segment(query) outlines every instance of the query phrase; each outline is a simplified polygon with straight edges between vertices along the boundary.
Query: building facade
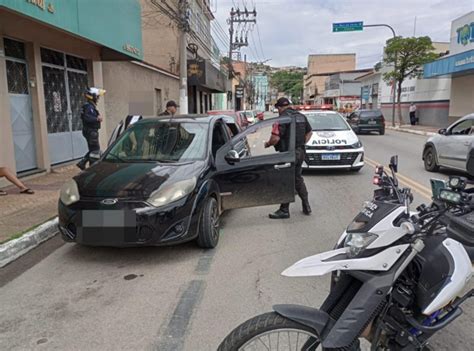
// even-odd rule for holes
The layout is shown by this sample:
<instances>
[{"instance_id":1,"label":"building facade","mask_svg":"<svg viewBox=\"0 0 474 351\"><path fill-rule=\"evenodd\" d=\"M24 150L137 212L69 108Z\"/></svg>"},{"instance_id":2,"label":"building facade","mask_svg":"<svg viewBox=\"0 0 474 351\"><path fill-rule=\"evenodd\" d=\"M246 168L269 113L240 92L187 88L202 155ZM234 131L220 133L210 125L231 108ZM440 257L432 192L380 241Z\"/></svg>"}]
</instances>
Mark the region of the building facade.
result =
<instances>
[{"instance_id":1,"label":"building facade","mask_svg":"<svg viewBox=\"0 0 474 351\"><path fill-rule=\"evenodd\" d=\"M449 94L450 103L449 106L449 123L467 114L474 113L474 11L452 21L451 30L449 50L449 55L443 57L435 61L424 66L424 78L430 80L443 78L448 80L450 89Z\"/></svg>"},{"instance_id":2,"label":"building facade","mask_svg":"<svg viewBox=\"0 0 474 351\"><path fill-rule=\"evenodd\" d=\"M253 99L253 103L254 109L260 111L264 111L268 110L268 106L270 101L269 98L269 84L268 75L261 73L256 73L252 75Z\"/></svg>"},{"instance_id":3,"label":"building facade","mask_svg":"<svg viewBox=\"0 0 474 351\"><path fill-rule=\"evenodd\" d=\"M336 72L356 70L356 54L350 53L348 54L317 54L309 55L306 75L304 77L304 99L306 103L320 103L321 98L324 96L326 79L328 78L329 74Z\"/></svg>"},{"instance_id":4,"label":"building facade","mask_svg":"<svg viewBox=\"0 0 474 351\"><path fill-rule=\"evenodd\" d=\"M121 6L110 6L110 1L90 0L31 0L26 1L0 0L0 118L1 122L0 137L2 147L0 151L0 165L9 167L17 172L27 173L50 170L53 165L82 157L88 149L81 132L82 128L80 117L86 86L104 87L103 62L141 60L143 56L140 22L140 4L134 0L121 1ZM103 99L98 107L104 118L103 127L100 134L101 143L106 145L107 115Z\"/></svg>"},{"instance_id":5,"label":"building facade","mask_svg":"<svg viewBox=\"0 0 474 351\"><path fill-rule=\"evenodd\" d=\"M326 79L325 84L325 91L321 103L324 104L331 104L336 109L343 112L350 112L356 108L360 107L360 100L361 82L355 79L359 76L370 71L371 70L358 70L330 73Z\"/></svg>"}]
</instances>

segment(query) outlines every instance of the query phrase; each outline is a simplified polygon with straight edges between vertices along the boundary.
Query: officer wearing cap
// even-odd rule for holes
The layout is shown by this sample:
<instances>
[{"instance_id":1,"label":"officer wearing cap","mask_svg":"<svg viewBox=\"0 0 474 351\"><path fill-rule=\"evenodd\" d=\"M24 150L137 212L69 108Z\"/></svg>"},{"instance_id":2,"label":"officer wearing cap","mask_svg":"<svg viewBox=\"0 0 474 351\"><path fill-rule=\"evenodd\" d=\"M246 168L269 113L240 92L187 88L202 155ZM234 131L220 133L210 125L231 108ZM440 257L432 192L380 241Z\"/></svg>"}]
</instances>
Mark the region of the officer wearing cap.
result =
<instances>
[{"instance_id":1,"label":"officer wearing cap","mask_svg":"<svg viewBox=\"0 0 474 351\"><path fill-rule=\"evenodd\" d=\"M161 116L169 116L173 117L176 114L178 106L175 101L171 100L167 102L166 106L166 110L160 114L158 115Z\"/></svg>"},{"instance_id":2,"label":"officer wearing cap","mask_svg":"<svg viewBox=\"0 0 474 351\"><path fill-rule=\"evenodd\" d=\"M88 151L84 157L76 165L83 171L88 163L91 164L91 160L90 157L91 153L100 153L99 134L99 130L101 127L101 123L103 120L97 108L97 104L100 96L105 94L105 90L93 87L86 89L85 95L87 102L83 105L80 118L81 118L83 126L82 133L86 140L88 147Z\"/></svg>"},{"instance_id":3,"label":"officer wearing cap","mask_svg":"<svg viewBox=\"0 0 474 351\"><path fill-rule=\"evenodd\" d=\"M296 124L295 149L296 158L295 171L295 185L296 191L302 201L303 214L311 215L311 209L308 198L308 192L302 174L302 164L305 158L305 145L311 137L312 133L312 129L305 115L302 114L292 108L291 103L287 98L283 97L276 101L275 106L278 110L280 116L287 116L295 119ZM277 151L284 152L288 150L290 138L290 131L287 124L283 124L275 123L272 129L272 133L269 141L265 142L265 147L274 146ZM280 204L280 209L268 216L272 219L284 219L290 217L289 210L289 203Z\"/></svg>"}]
</instances>

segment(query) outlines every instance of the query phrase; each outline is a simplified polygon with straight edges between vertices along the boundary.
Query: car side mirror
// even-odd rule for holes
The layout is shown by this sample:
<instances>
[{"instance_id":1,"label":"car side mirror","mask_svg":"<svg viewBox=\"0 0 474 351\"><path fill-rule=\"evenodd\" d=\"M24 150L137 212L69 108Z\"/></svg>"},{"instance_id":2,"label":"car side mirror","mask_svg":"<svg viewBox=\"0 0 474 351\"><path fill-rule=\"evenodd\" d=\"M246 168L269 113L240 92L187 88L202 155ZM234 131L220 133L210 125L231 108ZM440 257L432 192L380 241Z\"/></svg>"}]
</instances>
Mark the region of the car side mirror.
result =
<instances>
[{"instance_id":1,"label":"car side mirror","mask_svg":"<svg viewBox=\"0 0 474 351\"><path fill-rule=\"evenodd\" d=\"M393 171L393 172L397 173L398 171L398 155L395 155L391 157L389 166Z\"/></svg>"},{"instance_id":2,"label":"car side mirror","mask_svg":"<svg viewBox=\"0 0 474 351\"><path fill-rule=\"evenodd\" d=\"M225 157L225 159L228 163L232 165L240 161L240 157L237 151L232 149L233 150L229 150Z\"/></svg>"},{"instance_id":3,"label":"car side mirror","mask_svg":"<svg viewBox=\"0 0 474 351\"><path fill-rule=\"evenodd\" d=\"M440 135L447 135L447 129L443 128L444 129L439 129L438 132Z\"/></svg>"}]
</instances>

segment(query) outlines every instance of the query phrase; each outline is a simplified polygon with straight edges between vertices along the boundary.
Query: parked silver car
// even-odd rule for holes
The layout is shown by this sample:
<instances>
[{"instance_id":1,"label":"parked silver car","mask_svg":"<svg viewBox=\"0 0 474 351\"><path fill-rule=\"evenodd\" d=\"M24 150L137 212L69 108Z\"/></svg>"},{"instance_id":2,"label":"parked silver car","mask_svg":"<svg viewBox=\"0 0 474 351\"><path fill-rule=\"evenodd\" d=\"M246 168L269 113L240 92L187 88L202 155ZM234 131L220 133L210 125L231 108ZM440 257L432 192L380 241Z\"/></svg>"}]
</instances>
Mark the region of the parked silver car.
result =
<instances>
[{"instance_id":1,"label":"parked silver car","mask_svg":"<svg viewBox=\"0 0 474 351\"><path fill-rule=\"evenodd\" d=\"M474 114L469 114L454 123L446 129L439 129L438 134L429 138L424 146L423 155L424 166L427 171L433 172L437 171L440 167L445 167L462 171L466 171L466 164L469 151L474 144Z\"/></svg>"}]
</instances>

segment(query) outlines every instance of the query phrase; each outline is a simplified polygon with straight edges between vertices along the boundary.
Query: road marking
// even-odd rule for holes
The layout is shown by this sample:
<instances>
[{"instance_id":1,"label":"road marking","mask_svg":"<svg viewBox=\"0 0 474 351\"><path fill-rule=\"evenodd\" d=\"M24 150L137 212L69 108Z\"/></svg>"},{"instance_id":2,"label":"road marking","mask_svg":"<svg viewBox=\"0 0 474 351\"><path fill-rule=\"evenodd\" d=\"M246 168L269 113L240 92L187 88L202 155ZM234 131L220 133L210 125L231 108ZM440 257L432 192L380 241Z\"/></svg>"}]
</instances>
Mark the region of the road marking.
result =
<instances>
[{"instance_id":1,"label":"road marking","mask_svg":"<svg viewBox=\"0 0 474 351\"><path fill-rule=\"evenodd\" d=\"M423 185L408 177L403 175L404 174L397 173L397 177L400 183L404 184L404 185L409 187L424 197L430 200L431 200L432 196L431 190ZM365 157L365 161L370 165L374 167L375 167L382 164L380 163L375 161L367 158L368 157Z\"/></svg>"},{"instance_id":2,"label":"road marking","mask_svg":"<svg viewBox=\"0 0 474 351\"><path fill-rule=\"evenodd\" d=\"M202 280L192 280L187 286L186 290L183 292L170 320L163 333L160 333L159 342L154 349L158 351L174 351L183 349L185 340L185 335L187 334L190 321L194 311L203 294L205 287L205 282Z\"/></svg>"}]
</instances>

